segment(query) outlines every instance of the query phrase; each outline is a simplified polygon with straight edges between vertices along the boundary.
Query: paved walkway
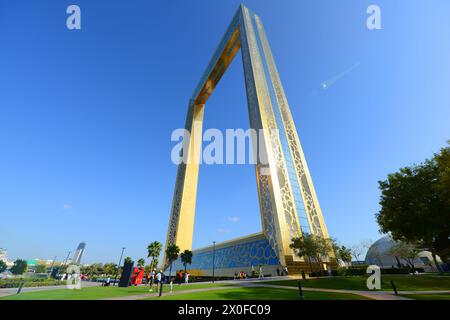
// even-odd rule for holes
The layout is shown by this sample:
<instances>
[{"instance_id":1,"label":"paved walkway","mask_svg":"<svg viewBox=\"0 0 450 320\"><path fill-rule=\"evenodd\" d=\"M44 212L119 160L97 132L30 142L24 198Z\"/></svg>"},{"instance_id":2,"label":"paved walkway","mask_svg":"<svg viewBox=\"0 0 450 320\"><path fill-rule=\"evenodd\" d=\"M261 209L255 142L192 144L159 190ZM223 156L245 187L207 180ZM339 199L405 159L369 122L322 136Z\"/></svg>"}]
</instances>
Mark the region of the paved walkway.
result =
<instances>
[{"instance_id":1,"label":"paved walkway","mask_svg":"<svg viewBox=\"0 0 450 320\"><path fill-rule=\"evenodd\" d=\"M366 297L371 299L378 300L413 300L405 297L398 296L388 292L376 291L370 292L372 291L349 290L333 289L313 288L303 287L302 289L305 291L326 292L339 293L350 294L354 294ZM285 289L298 290L298 287L286 286L277 285L263 284L253 284L250 286L261 286L277 288Z\"/></svg>"},{"instance_id":2,"label":"paved walkway","mask_svg":"<svg viewBox=\"0 0 450 320\"><path fill-rule=\"evenodd\" d=\"M178 294L193 293L209 291L215 291L229 289L235 289L240 287L242 286L226 286L222 287L214 287L197 289L181 290L172 292L172 293L168 292L164 292L162 296L170 296ZM118 297L114 297L102 299L103 300L139 300L149 298L156 297L160 294L156 292L152 293L138 295L128 296Z\"/></svg>"}]
</instances>

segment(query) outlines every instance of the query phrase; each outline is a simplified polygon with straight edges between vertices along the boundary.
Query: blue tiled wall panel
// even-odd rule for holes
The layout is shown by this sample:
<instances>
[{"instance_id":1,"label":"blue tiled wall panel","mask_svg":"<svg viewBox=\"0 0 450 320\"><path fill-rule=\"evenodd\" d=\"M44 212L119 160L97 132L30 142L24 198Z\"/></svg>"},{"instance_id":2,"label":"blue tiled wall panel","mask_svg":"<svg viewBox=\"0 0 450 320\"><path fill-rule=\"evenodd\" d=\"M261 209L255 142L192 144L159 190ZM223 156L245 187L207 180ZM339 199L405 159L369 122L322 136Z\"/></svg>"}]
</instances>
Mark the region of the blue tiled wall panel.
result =
<instances>
[{"instance_id":1,"label":"blue tiled wall panel","mask_svg":"<svg viewBox=\"0 0 450 320\"><path fill-rule=\"evenodd\" d=\"M215 269L236 268L263 265L280 265L279 261L274 251L271 247L266 239L243 243L215 250ZM188 265L189 269L207 270L212 268L213 254L212 247L209 251L198 253L194 252L192 264ZM185 269L180 259L173 262L172 270Z\"/></svg>"}]
</instances>

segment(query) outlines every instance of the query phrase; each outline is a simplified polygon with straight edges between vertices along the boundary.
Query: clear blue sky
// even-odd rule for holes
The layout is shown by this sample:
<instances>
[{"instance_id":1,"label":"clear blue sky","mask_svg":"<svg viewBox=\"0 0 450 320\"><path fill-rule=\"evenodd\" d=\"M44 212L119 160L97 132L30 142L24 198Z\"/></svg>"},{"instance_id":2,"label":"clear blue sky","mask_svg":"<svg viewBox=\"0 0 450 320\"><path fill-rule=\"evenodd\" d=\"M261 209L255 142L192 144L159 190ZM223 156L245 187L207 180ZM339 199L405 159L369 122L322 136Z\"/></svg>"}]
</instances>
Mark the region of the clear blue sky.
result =
<instances>
[{"instance_id":1,"label":"clear blue sky","mask_svg":"<svg viewBox=\"0 0 450 320\"><path fill-rule=\"evenodd\" d=\"M127 248L125 254L137 259L146 255L146 245L153 240L165 241L177 167L170 162L171 131L184 126L187 101L240 2L232 0L214 1L207 0L113 1L71 0L10 1L0 0L0 246L8 250L10 258L52 258L55 254L61 259L81 241L88 243L84 262L117 261L122 245ZM262 18L292 111L330 234L347 245L379 236L374 216L378 209L377 181L400 167L421 161L440 149L450 137L450 1L298 1L255 0L244 3ZM253 166L202 166L200 173L194 248L260 231L259 210ZM210 99L205 114L206 128L249 128L242 67L239 54ZM82 31L68 31L65 25L66 7L77 3L82 9ZM373 3L380 5L382 12L382 30L369 31L366 27L366 7ZM344 74L325 91L321 82Z\"/></svg>"}]
</instances>

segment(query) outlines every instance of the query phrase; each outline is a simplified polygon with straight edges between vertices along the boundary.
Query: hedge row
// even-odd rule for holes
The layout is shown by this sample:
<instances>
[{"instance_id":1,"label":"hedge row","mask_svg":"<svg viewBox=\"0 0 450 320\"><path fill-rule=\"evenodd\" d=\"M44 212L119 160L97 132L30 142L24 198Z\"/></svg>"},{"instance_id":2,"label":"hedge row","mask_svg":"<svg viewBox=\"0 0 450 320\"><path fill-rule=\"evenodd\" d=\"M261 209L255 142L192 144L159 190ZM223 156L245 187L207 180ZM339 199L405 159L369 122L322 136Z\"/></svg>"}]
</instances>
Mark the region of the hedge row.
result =
<instances>
[{"instance_id":1,"label":"hedge row","mask_svg":"<svg viewBox=\"0 0 450 320\"><path fill-rule=\"evenodd\" d=\"M367 267L352 267L347 269L343 268L339 269L337 272L333 270L333 274L336 274L335 273L340 276L366 275L367 275ZM387 269L382 268L381 270L381 274L408 274L413 272L411 268L385 268ZM422 273L424 272L424 268L415 268L415 271Z\"/></svg>"},{"instance_id":2,"label":"hedge row","mask_svg":"<svg viewBox=\"0 0 450 320\"><path fill-rule=\"evenodd\" d=\"M0 288L15 288L19 287L21 282L23 281L24 283L24 287L29 287L50 286L63 285L67 283L64 281L56 280L52 279L32 278L13 278L11 279L0 279Z\"/></svg>"}]
</instances>

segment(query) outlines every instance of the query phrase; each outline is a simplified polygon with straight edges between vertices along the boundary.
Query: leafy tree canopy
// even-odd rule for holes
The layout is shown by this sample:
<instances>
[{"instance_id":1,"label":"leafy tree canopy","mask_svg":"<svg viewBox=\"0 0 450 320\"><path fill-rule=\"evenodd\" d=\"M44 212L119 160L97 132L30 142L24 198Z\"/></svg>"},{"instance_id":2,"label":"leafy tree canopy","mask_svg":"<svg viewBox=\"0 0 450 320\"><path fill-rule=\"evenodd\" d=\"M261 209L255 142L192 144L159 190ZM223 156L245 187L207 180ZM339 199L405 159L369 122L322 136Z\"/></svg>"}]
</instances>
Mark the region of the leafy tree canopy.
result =
<instances>
[{"instance_id":1,"label":"leafy tree canopy","mask_svg":"<svg viewBox=\"0 0 450 320\"><path fill-rule=\"evenodd\" d=\"M381 193L380 201L381 209L376 215L377 222L382 233L390 233L394 240L403 240L410 243L420 242L424 249L430 250L434 255L438 254L448 264L450 257L450 143L431 159L426 160L420 164L402 168L398 172L388 175L387 179L378 183Z\"/></svg>"},{"instance_id":2,"label":"leafy tree canopy","mask_svg":"<svg viewBox=\"0 0 450 320\"><path fill-rule=\"evenodd\" d=\"M18 259L14 261L14 265L11 268L11 272L15 275L20 275L26 272L28 267L26 260Z\"/></svg>"}]
</instances>

